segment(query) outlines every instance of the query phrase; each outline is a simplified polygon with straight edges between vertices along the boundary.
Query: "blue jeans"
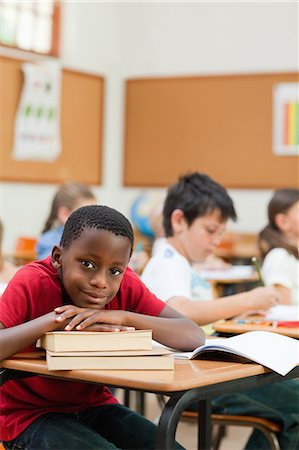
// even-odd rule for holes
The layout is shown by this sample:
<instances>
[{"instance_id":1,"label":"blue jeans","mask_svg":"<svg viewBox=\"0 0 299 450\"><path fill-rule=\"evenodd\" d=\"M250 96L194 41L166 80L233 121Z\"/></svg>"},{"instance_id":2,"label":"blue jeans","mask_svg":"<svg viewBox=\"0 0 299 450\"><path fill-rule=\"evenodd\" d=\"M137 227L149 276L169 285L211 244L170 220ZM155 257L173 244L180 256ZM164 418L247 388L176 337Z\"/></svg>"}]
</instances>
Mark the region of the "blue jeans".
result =
<instances>
[{"instance_id":1,"label":"blue jeans","mask_svg":"<svg viewBox=\"0 0 299 450\"><path fill-rule=\"evenodd\" d=\"M212 400L212 409L213 413L237 415L250 415L268 419L277 423L282 426L282 431L277 436L281 450L299 450L299 380L289 380L287 381L268 384L258 388L243 390L237 393L227 394L216 398ZM267 450L270 448L267 440L261 431L255 429L247 442L245 450Z\"/></svg>"},{"instance_id":2,"label":"blue jeans","mask_svg":"<svg viewBox=\"0 0 299 450\"><path fill-rule=\"evenodd\" d=\"M20 450L22 449L31 450L110 450L125 449L132 450L155 449L157 427L151 422L140 415L122 405L106 405L88 409L76 414L56 413L48 413L38 418L22 433L15 440L3 443L6 449ZM183 449L178 443L176 449Z\"/></svg>"}]
</instances>

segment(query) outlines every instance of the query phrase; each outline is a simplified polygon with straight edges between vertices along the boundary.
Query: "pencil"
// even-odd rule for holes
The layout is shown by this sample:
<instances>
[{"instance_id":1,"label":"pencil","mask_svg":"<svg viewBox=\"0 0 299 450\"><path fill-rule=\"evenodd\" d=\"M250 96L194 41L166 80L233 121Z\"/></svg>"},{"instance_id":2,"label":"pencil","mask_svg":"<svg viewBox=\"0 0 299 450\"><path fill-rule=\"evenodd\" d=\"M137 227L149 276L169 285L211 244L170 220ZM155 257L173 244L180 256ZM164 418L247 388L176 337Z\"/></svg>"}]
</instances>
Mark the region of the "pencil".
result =
<instances>
[{"instance_id":1,"label":"pencil","mask_svg":"<svg viewBox=\"0 0 299 450\"><path fill-rule=\"evenodd\" d=\"M256 257L252 257L251 260L258 275L259 280L261 285L264 286L265 286L265 284L262 275L261 271L261 267L260 263Z\"/></svg>"}]
</instances>

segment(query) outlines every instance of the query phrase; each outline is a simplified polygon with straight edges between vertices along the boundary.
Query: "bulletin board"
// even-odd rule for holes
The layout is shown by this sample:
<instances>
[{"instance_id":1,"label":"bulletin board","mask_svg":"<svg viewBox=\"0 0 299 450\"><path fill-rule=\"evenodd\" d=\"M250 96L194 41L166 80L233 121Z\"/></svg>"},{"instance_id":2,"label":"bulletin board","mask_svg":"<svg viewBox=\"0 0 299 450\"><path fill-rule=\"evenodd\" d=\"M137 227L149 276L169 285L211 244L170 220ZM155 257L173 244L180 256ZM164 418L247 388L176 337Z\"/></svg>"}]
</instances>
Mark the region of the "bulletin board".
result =
<instances>
[{"instance_id":1,"label":"bulletin board","mask_svg":"<svg viewBox=\"0 0 299 450\"><path fill-rule=\"evenodd\" d=\"M104 81L102 77L66 69L62 70L61 129L62 150L57 159L52 162L21 160L14 159L12 154L14 127L14 122L23 83L22 63L26 61L0 56L0 181L60 183L66 181L74 180L96 185L101 185L103 125L103 109Z\"/></svg>"},{"instance_id":2,"label":"bulletin board","mask_svg":"<svg viewBox=\"0 0 299 450\"><path fill-rule=\"evenodd\" d=\"M124 144L124 186L164 187L175 181L179 176L189 171L205 172L228 188L278 188L298 185L298 156L276 156L272 150L272 116L273 88L276 83L299 81L298 73L265 74L164 78L130 79L126 83L125 127Z\"/></svg>"}]
</instances>

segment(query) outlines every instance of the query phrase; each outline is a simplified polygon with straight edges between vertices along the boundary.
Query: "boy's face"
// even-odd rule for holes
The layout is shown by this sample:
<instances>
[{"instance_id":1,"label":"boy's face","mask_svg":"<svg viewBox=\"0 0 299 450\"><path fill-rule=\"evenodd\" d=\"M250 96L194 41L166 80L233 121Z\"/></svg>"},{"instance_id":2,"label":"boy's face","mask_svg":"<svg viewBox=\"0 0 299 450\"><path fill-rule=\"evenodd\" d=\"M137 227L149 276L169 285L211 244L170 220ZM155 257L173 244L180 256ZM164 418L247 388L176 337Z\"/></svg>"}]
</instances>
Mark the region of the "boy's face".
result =
<instances>
[{"instance_id":1,"label":"boy's face","mask_svg":"<svg viewBox=\"0 0 299 450\"><path fill-rule=\"evenodd\" d=\"M180 211L182 217L178 214L176 223L173 223L174 236L169 240L181 254L187 258L189 262L204 261L209 255L213 253L220 241L226 225L226 221L222 221L220 211L217 209L212 212L198 218L189 226L182 211Z\"/></svg>"},{"instance_id":2,"label":"boy's face","mask_svg":"<svg viewBox=\"0 0 299 450\"><path fill-rule=\"evenodd\" d=\"M52 265L59 270L60 281L75 305L84 308L92 308L101 309L112 300L117 293L130 257L131 244L128 238L123 236L117 236L108 230L87 229L82 232L79 238L73 241L68 249L65 249L57 246L53 248L52 257Z\"/></svg>"}]
</instances>

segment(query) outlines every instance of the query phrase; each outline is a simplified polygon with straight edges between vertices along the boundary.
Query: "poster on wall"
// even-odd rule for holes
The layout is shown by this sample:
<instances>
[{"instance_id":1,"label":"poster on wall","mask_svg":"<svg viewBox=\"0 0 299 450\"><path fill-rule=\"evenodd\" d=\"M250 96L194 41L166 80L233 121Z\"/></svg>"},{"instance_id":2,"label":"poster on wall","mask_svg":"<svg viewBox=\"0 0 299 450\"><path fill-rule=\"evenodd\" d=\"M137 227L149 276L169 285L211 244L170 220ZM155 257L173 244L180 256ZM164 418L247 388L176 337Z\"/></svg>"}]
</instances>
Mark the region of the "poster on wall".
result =
<instances>
[{"instance_id":1,"label":"poster on wall","mask_svg":"<svg viewBox=\"0 0 299 450\"><path fill-rule=\"evenodd\" d=\"M279 83L274 86L273 97L273 152L277 155L299 155L299 83L293 83Z\"/></svg>"},{"instance_id":2,"label":"poster on wall","mask_svg":"<svg viewBox=\"0 0 299 450\"><path fill-rule=\"evenodd\" d=\"M13 158L20 160L26 160L53 161L59 156L61 149L60 122L61 86L61 68L59 63L55 61L49 61L32 64L30 63L24 63L22 67L24 75L24 81L15 121L14 133Z\"/></svg>"}]
</instances>

